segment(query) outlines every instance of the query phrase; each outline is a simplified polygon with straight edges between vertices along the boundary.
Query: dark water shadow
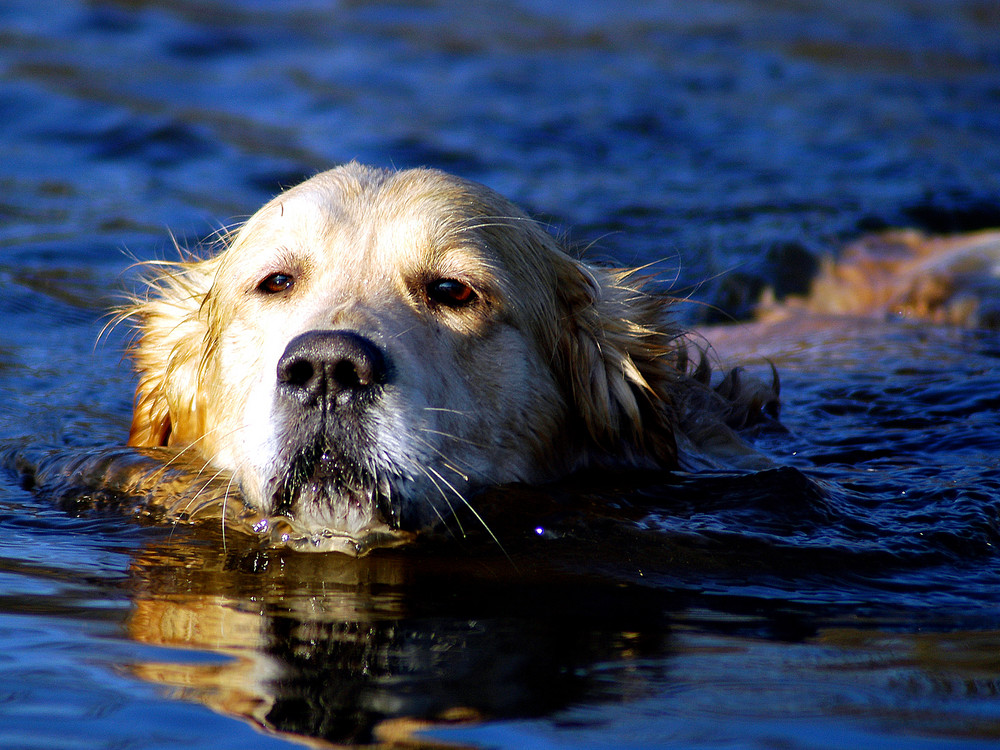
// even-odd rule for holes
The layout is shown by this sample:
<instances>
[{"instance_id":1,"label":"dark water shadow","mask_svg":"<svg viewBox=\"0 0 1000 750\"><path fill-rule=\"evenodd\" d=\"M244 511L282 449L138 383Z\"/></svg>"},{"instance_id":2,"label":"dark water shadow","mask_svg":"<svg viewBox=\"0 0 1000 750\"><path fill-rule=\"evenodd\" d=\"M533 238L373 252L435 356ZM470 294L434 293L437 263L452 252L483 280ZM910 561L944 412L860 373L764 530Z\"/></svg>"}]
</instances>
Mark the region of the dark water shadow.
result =
<instances>
[{"instance_id":1,"label":"dark water shadow","mask_svg":"<svg viewBox=\"0 0 1000 750\"><path fill-rule=\"evenodd\" d=\"M3 464L40 498L73 517L129 517L158 531L130 548L121 586L130 607L122 625L129 640L158 647L153 656L123 664L126 672L163 688L171 698L193 701L278 735L336 744L413 742L416 730L538 717L649 700L666 706L674 688L700 678L676 670L693 653L700 668L712 666L718 638L731 653L719 669L759 668L758 662L739 653L772 644L817 650L837 668L858 669L856 676L831 683L832 701L861 701L853 682L882 679L877 670L856 666L859 652L891 632L907 677L923 686L935 672L911 651L966 647L942 635L957 629L980 630L988 638L996 609L982 573L958 580L961 570L984 563L981 541L969 534L967 519L932 527L909 507L892 505L789 467L744 473L583 475L550 487L505 487L480 495L436 532L419 536L403 547L370 549L366 555L313 554L254 529L253 519L241 514L228 480L161 451L23 447L4 449ZM947 679L951 690L981 677L988 664L972 659ZM698 689L728 701L726 689L713 683ZM937 631L942 637L921 648L916 634ZM815 673L790 675L811 691Z\"/></svg>"}]
</instances>

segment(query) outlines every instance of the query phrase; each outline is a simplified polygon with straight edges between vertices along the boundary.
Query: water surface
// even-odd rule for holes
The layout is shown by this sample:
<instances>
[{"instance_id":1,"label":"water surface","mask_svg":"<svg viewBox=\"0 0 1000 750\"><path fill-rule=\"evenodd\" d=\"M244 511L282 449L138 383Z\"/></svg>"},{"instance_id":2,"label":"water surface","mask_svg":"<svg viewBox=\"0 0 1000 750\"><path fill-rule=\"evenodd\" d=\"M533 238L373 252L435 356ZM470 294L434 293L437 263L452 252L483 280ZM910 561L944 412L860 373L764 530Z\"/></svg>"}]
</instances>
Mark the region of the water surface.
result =
<instances>
[{"instance_id":1,"label":"water surface","mask_svg":"<svg viewBox=\"0 0 1000 750\"><path fill-rule=\"evenodd\" d=\"M479 501L504 549L470 521L448 541L356 559L256 548L216 525L199 528L148 523L94 496L55 499L29 490L15 471L0 478L0 746L24 748L292 747L309 738L341 743L388 741L433 721L423 738L486 747L993 747L1000 738L1000 457L998 335L891 322L821 338L780 360L786 431L755 436L780 468L761 474L587 478L560 488L511 490ZM283 186L347 159L398 167L434 165L487 183L606 260L653 264L661 278L693 296L687 317L742 316L765 284L785 293L802 289L820 257L865 232L894 225L955 232L1000 224L1000 13L993 1L777 2L519 3L115 2L9 1L0 12L0 442L9 453L88 455L120 446L127 431L134 382L122 357L128 331L101 333L118 290L134 285L133 261L172 255L170 233L189 246L254 210Z\"/></svg>"}]
</instances>

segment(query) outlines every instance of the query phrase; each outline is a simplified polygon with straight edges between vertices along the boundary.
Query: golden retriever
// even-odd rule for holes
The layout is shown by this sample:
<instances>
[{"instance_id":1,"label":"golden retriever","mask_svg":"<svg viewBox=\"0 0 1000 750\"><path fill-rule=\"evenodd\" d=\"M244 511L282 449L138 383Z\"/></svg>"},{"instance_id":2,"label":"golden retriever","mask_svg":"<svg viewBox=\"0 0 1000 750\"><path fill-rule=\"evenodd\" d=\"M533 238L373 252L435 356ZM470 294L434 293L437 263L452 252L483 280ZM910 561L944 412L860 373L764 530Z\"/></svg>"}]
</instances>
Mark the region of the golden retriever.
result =
<instances>
[{"instance_id":1,"label":"golden retriever","mask_svg":"<svg viewBox=\"0 0 1000 750\"><path fill-rule=\"evenodd\" d=\"M544 483L588 467L672 468L720 452L728 460L753 455L732 432L775 408L777 386L745 381L734 371L713 387L706 359L671 319L671 299L651 292L633 271L594 267L574 257L524 212L484 186L434 170L384 171L351 164L321 174L274 198L232 235L215 257L159 265L148 295L127 309L139 332L133 353L139 376L130 440L131 446L176 446L231 474L246 504L262 516L292 518L299 527L358 537L377 527L419 529L433 525L479 488L513 482Z\"/></svg>"}]
</instances>

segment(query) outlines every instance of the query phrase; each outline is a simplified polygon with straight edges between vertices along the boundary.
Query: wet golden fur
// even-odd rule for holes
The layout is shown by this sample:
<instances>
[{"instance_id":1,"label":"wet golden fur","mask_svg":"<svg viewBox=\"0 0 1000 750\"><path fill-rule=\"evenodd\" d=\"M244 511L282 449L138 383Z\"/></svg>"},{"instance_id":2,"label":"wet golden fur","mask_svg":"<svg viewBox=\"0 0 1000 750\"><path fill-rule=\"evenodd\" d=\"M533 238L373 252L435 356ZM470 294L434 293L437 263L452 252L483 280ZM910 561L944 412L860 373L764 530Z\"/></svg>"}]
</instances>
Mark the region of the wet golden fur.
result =
<instances>
[{"instance_id":1,"label":"wet golden fur","mask_svg":"<svg viewBox=\"0 0 1000 750\"><path fill-rule=\"evenodd\" d=\"M652 292L635 272L586 265L514 205L485 187L432 170L382 171L351 164L322 174L276 197L222 244L222 251L208 259L156 265L148 294L124 311L139 329L133 355L139 378L129 443L134 446L173 446L197 453L219 469L232 473L247 503L265 514L287 513L307 524L356 535L376 522L424 527L483 486L512 482L542 483L588 467L670 468L713 452L734 456L746 451L730 428L743 426L775 403L776 389L742 382L734 372L712 389L706 360L671 319L672 299ZM347 416L330 406L320 434L294 425L296 411L275 395L275 375L292 340L312 330L350 336L387 361L385 376ZM442 290L472 299L440 301Z\"/></svg>"}]
</instances>

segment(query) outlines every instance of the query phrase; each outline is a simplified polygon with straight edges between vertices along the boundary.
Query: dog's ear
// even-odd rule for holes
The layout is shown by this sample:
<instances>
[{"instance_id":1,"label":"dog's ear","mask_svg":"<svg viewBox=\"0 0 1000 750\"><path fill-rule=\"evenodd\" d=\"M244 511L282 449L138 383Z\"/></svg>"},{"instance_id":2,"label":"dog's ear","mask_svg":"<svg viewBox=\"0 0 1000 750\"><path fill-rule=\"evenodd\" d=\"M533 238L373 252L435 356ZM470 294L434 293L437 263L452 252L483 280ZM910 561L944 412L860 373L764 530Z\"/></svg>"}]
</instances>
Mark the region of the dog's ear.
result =
<instances>
[{"instance_id":1,"label":"dog's ear","mask_svg":"<svg viewBox=\"0 0 1000 750\"><path fill-rule=\"evenodd\" d=\"M559 265L558 296L563 318L557 345L556 364L560 379L566 384L571 407L598 451L620 456L623 448L637 460L651 458L658 466L673 467L678 459L674 430L677 422L676 383L682 379L687 368L686 351L676 326L671 322L668 309L672 301L668 296L645 290L643 281L629 271L591 267L569 257Z\"/></svg>"},{"instance_id":2,"label":"dog's ear","mask_svg":"<svg viewBox=\"0 0 1000 750\"><path fill-rule=\"evenodd\" d=\"M147 281L148 293L145 299L136 300L122 312L121 318L133 321L139 334L130 352L139 376L128 443L133 446L150 447L189 442L198 437L200 426L200 376L210 344L205 305L215 276L215 264L211 261L196 261L150 264L155 275Z\"/></svg>"}]
</instances>

